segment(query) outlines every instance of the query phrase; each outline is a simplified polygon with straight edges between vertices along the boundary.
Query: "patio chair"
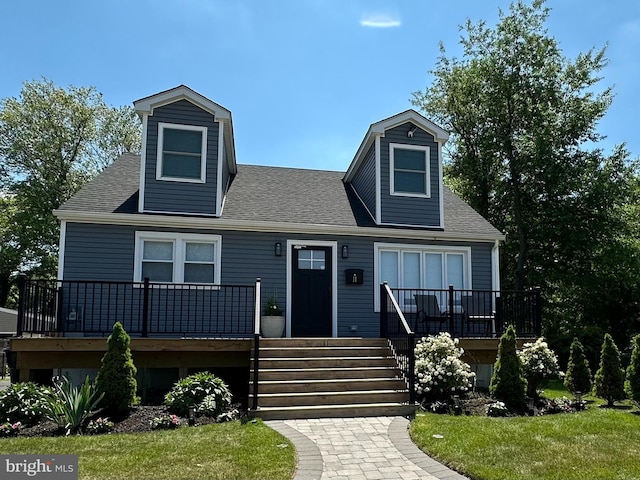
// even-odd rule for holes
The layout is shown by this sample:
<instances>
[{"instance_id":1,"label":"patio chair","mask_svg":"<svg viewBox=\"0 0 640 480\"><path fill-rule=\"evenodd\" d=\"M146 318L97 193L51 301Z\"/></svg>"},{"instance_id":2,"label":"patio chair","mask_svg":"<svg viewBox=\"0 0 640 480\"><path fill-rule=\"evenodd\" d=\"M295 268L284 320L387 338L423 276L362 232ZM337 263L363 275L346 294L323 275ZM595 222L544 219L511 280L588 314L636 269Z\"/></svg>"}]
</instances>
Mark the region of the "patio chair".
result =
<instances>
[{"instance_id":1,"label":"patio chair","mask_svg":"<svg viewBox=\"0 0 640 480\"><path fill-rule=\"evenodd\" d=\"M436 323L440 324L436 332L443 331L442 326L444 324L448 321L448 316L446 312L441 312L436 295L432 294L415 294L414 296L416 304L416 315L414 325L414 331L417 333L423 333L430 334L431 330L430 325ZM425 333L418 329L418 324L421 322L425 324Z\"/></svg>"},{"instance_id":2,"label":"patio chair","mask_svg":"<svg viewBox=\"0 0 640 480\"><path fill-rule=\"evenodd\" d=\"M488 334L492 337L495 333L495 313L492 308L490 298L486 296L464 295L460 298L463 312L463 318L466 323L470 327L471 333L481 333L484 337ZM483 327L481 332L473 328L474 325L479 325Z\"/></svg>"}]
</instances>

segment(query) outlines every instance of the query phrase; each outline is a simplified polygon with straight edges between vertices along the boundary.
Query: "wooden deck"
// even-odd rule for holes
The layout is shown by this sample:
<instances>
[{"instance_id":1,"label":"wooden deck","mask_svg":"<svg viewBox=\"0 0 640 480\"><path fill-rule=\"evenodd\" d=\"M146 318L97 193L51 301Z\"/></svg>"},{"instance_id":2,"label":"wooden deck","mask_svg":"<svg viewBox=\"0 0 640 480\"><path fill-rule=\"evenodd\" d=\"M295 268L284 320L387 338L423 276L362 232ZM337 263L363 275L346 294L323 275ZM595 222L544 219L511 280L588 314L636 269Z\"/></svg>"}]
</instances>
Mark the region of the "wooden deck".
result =
<instances>
[{"instance_id":1,"label":"wooden deck","mask_svg":"<svg viewBox=\"0 0 640 480\"><path fill-rule=\"evenodd\" d=\"M181 369L223 367L249 367L252 340L235 339L132 338L130 346L136 367L141 368L176 368ZM16 354L16 367L19 371L19 381L31 380L33 371L64 368L99 368L102 357L107 349L107 338L69 337L35 337L33 338L11 338L10 343L10 350Z\"/></svg>"}]
</instances>

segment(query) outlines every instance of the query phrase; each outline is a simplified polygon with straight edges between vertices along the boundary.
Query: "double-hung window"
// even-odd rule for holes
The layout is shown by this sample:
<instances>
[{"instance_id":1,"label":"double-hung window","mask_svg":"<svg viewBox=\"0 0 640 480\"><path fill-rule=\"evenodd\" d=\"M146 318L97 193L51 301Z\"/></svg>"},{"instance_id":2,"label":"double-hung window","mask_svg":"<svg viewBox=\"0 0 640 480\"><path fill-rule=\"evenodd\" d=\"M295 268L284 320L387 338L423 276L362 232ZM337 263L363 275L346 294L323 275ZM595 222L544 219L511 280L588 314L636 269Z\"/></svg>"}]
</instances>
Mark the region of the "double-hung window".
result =
<instances>
[{"instance_id":1,"label":"double-hung window","mask_svg":"<svg viewBox=\"0 0 640 480\"><path fill-rule=\"evenodd\" d=\"M411 302L412 293L409 289L415 290L424 289L442 291L447 290L449 285L453 285L455 289L471 289L471 267L470 262L471 252L469 247L428 246L375 243L375 257L374 272L376 280L375 293L375 308L379 311L379 285L386 281L390 288L407 289L407 298L400 298L400 303Z\"/></svg>"},{"instance_id":2,"label":"double-hung window","mask_svg":"<svg viewBox=\"0 0 640 480\"><path fill-rule=\"evenodd\" d=\"M429 157L429 148L424 146L409 145L392 143L389 145L390 153L390 190L392 195L426 197L430 197L430 175L429 168L430 164Z\"/></svg>"},{"instance_id":3,"label":"double-hung window","mask_svg":"<svg viewBox=\"0 0 640 480\"><path fill-rule=\"evenodd\" d=\"M158 138L156 179L163 180L204 183L206 175L206 157L207 127L158 123Z\"/></svg>"},{"instance_id":4,"label":"double-hung window","mask_svg":"<svg viewBox=\"0 0 640 480\"><path fill-rule=\"evenodd\" d=\"M172 283L220 284L221 235L181 234L154 232L136 232L135 245L136 254L134 270L134 281L141 281L148 277L151 282Z\"/></svg>"}]
</instances>

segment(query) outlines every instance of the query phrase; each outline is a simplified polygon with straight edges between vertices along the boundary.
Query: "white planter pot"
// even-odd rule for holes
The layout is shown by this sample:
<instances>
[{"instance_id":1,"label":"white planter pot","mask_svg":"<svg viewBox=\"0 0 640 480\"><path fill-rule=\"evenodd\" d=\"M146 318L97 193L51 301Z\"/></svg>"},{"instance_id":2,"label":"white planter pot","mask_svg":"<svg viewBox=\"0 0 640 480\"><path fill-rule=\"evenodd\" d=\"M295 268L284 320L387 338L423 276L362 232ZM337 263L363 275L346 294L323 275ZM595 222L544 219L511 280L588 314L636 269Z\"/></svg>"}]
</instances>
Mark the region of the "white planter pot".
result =
<instances>
[{"instance_id":1,"label":"white planter pot","mask_svg":"<svg viewBox=\"0 0 640 480\"><path fill-rule=\"evenodd\" d=\"M283 336L285 328L286 320L284 316L261 316L261 326L262 336L266 338L279 338Z\"/></svg>"}]
</instances>

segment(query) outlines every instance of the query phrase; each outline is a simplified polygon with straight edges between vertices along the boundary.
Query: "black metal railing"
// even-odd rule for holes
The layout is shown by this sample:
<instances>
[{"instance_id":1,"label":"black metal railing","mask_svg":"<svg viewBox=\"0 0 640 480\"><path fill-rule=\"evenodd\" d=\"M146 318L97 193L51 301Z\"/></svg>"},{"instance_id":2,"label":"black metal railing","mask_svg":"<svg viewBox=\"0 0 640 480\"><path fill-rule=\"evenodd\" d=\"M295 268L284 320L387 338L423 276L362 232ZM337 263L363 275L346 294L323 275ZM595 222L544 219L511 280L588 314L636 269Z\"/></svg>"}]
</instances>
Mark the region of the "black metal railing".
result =
<instances>
[{"instance_id":1,"label":"black metal railing","mask_svg":"<svg viewBox=\"0 0 640 480\"><path fill-rule=\"evenodd\" d=\"M465 338L495 338L501 336L508 325L514 325L518 337L535 337L541 335L541 297L539 289L523 291L459 290L451 286L447 289L405 289L395 288L391 291L410 326L417 335L425 335L448 332L453 336Z\"/></svg>"},{"instance_id":2,"label":"black metal railing","mask_svg":"<svg viewBox=\"0 0 640 480\"><path fill-rule=\"evenodd\" d=\"M151 282L147 279L143 282L78 281L60 280L30 280L20 276L18 283L19 289L19 302L17 334L105 336L111 333L114 322L119 321L130 335L143 337L160 336L235 338L251 338L255 330L255 313L260 301L256 297L256 285L219 285L179 284Z\"/></svg>"},{"instance_id":3,"label":"black metal railing","mask_svg":"<svg viewBox=\"0 0 640 480\"><path fill-rule=\"evenodd\" d=\"M253 350L253 376L252 409L256 411L258 407L259 385L259 352L260 332L261 324L260 326L261 314L260 310L261 300L261 281L259 277L256 281L255 296L254 328L253 337L254 341Z\"/></svg>"},{"instance_id":4,"label":"black metal railing","mask_svg":"<svg viewBox=\"0 0 640 480\"><path fill-rule=\"evenodd\" d=\"M415 334L408 324L400 307L386 281L380 288L380 326L381 336L387 339L399 367L406 382L409 393L409 403L414 404L416 400L415 383Z\"/></svg>"}]
</instances>

